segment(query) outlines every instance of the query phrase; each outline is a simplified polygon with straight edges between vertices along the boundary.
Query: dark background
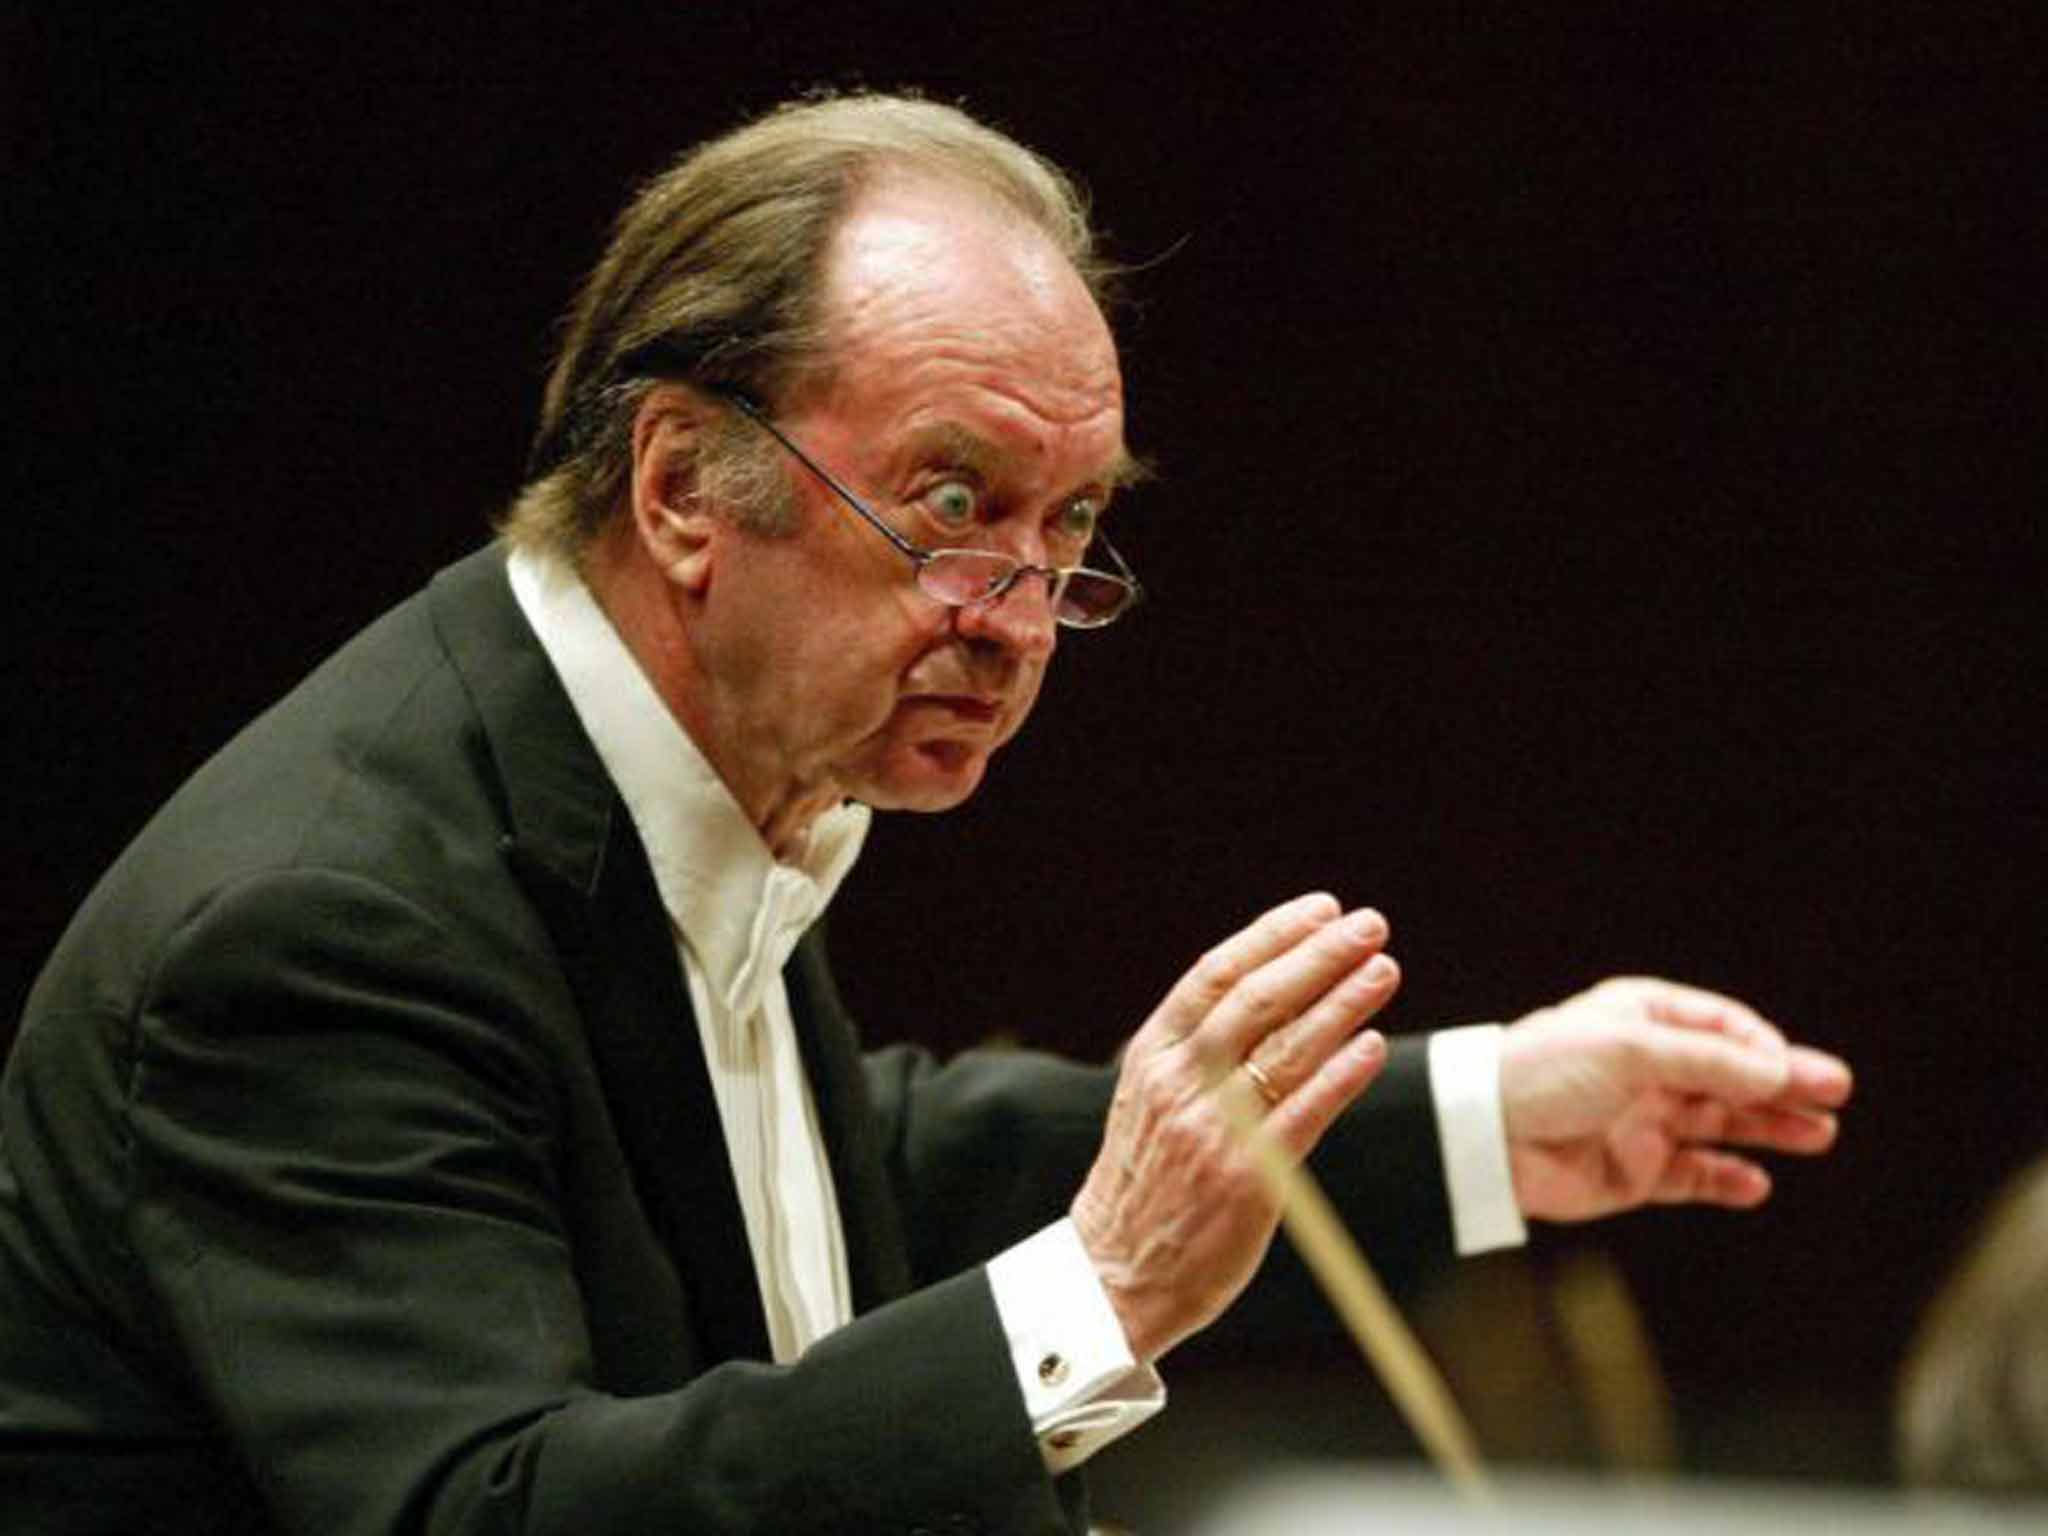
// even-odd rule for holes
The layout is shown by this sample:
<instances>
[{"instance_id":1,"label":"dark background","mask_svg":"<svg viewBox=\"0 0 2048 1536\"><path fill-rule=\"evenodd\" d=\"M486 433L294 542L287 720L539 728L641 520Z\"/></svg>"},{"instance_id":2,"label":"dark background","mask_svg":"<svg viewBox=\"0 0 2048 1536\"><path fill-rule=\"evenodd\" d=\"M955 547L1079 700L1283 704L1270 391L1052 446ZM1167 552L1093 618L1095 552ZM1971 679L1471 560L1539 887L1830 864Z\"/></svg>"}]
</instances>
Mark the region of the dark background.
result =
<instances>
[{"instance_id":1,"label":"dark background","mask_svg":"<svg viewBox=\"0 0 2048 1536\"><path fill-rule=\"evenodd\" d=\"M1753 1216L1664 1211L1537 1241L1527 1267L1595 1243L1630 1280L1678 1406L1685 1466L1744 1476L1884 1477L1884 1404L1907 1327L1991 1188L2044 1143L2041 719L2042 164L2024 146L2048 93L2027 24L2036 7L1631 4L1029 8L563 7L547 21L452 8L113 6L4 14L9 354L5 861L0 1040L71 907L158 801L233 729L367 619L476 542L517 481L555 319L631 186L689 143L810 84L917 85L970 106L1081 174L1121 257L1149 263L1124 321L1132 442L1164 471L1118 511L1118 538L1155 600L1115 632L1071 638L1040 715L965 810L881 822L835 920L845 986L872 1033L954 1047L994 1032L1101 1057L1203 948L1276 899L1318 885L1389 912L1408 977L1393 1028L1508 1017L1616 971L1655 970L1737 993L1859 1067L1859 1102L1830 1161L1786 1170L1774 1205ZM1157 1481L1190 1478L1250 1360L1284 1366L1297 1421L1376 1392L1347 1359L1223 1338L1170 1363L1177 1405L1105 1478L1135 1508ZM1257 1433L1314 1440L1282 1409Z\"/></svg>"}]
</instances>

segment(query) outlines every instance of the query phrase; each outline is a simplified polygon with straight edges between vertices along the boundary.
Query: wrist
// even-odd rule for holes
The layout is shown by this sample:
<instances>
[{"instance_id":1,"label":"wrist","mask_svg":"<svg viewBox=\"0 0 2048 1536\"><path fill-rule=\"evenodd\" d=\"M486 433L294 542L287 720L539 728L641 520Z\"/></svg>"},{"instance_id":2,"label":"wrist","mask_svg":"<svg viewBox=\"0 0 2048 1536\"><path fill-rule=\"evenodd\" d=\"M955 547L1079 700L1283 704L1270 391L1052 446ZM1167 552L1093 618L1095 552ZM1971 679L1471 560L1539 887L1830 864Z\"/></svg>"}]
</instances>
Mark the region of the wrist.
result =
<instances>
[{"instance_id":1,"label":"wrist","mask_svg":"<svg viewBox=\"0 0 2048 1536\"><path fill-rule=\"evenodd\" d=\"M1074 1201L1069 1213L1076 1234L1134 1361L1150 1365L1171 1346L1172 1340L1162 1322L1162 1300L1157 1286L1144 1284L1109 1233L1109 1224L1085 1197L1085 1192Z\"/></svg>"}]
</instances>

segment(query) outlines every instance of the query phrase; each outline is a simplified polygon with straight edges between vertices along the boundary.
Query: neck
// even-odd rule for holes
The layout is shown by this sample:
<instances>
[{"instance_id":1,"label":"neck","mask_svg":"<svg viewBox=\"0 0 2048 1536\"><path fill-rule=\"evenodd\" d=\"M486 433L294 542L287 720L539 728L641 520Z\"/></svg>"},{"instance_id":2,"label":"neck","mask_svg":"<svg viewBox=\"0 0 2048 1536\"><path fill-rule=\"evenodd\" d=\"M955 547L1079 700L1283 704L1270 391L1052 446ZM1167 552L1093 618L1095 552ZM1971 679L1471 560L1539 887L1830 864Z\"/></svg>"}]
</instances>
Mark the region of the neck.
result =
<instances>
[{"instance_id":1,"label":"neck","mask_svg":"<svg viewBox=\"0 0 2048 1536\"><path fill-rule=\"evenodd\" d=\"M775 858L786 862L799 853L814 821L845 798L836 784L806 782L785 772L769 737L752 746L742 713L731 706L693 641L686 611L693 598L649 561L621 518L591 541L578 565L592 595L659 696L728 789Z\"/></svg>"},{"instance_id":2,"label":"neck","mask_svg":"<svg viewBox=\"0 0 2048 1536\"><path fill-rule=\"evenodd\" d=\"M779 802L759 809L747 805L749 816L777 861L791 862L800 854L811 827L820 816L840 804L844 798L835 788L814 788L803 793L794 792Z\"/></svg>"}]
</instances>

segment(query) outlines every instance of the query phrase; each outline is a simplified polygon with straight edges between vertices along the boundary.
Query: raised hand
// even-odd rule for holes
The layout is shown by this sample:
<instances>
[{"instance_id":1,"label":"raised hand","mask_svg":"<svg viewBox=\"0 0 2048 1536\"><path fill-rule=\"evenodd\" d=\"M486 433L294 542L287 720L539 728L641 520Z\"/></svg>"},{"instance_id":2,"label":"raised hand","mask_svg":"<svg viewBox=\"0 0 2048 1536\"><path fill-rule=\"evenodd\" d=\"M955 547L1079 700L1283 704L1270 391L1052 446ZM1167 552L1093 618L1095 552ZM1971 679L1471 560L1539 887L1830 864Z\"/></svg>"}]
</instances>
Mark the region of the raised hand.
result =
<instances>
[{"instance_id":1,"label":"raised hand","mask_svg":"<svg viewBox=\"0 0 2048 1536\"><path fill-rule=\"evenodd\" d=\"M1771 1178L1760 1164L1735 1148L1810 1155L1828 1150L1838 1133L1835 1112L1847 1101L1853 1084L1847 1064L1821 1051L1787 1043L1782 1034L1740 1001L1653 978L1617 978L1520 1020L1503 1034L1501 1062L1502 1108L1516 1198L1525 1216L1562 1221L1586 1220L1650 1203L1696 1202L1734 1207L1755 1206L1770 1195Z\"/></svg>"},{"instance_id":2,"label":"raised hand","mask_svg":"<svg viewBox=\"0 0 2048 1536\"><path fill-rule=\"evenodd\" d=\"M1394 994L1400 972L1384 951L1388 925L1369 908L1342 915L1335 899L1318 893L1277 907L1210 951L1180 980L1127 1046L1100 1154L1072 1206L1072 1217L1137 1358L1151 1361L1219 1315L1248 1283L1273 1236L1278 1215L1214 1098L1219 1093L1246 1094L1265 1111L1261 1131L1297 1161L1307 1155L1337 1116L1363 1092L1386 1061L1383 1037L1360 1028Z\"/></svg>"}]
</instances>

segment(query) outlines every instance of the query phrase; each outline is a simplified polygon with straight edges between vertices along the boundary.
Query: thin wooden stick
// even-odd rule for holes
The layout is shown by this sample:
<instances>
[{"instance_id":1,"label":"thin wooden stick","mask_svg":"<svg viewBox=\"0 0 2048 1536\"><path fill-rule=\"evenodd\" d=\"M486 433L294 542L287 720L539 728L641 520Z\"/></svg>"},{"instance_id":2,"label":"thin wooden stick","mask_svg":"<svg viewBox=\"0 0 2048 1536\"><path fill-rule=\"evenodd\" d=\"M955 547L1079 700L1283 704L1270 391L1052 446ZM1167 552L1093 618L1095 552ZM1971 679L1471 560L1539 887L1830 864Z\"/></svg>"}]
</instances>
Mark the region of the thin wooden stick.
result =
<instances>
[{"instance_id":1,"label":"thin wooden stick","mask_svg":"<svg viewBox=\"0 0 2048 1536\"><path fill-rule=\"evenodd\" d=\"M1257 1089L1239 1072L1215 1084L1215 1098L1278 1207L1287 1233L1360 1350L1447 1481L1470 1501L1491 1504L1495 1498L1473 1435L1438 1370L1400 1314L1310 1171L1291 1160L1262 1130Z\"/></svg>"}]
</instances>

